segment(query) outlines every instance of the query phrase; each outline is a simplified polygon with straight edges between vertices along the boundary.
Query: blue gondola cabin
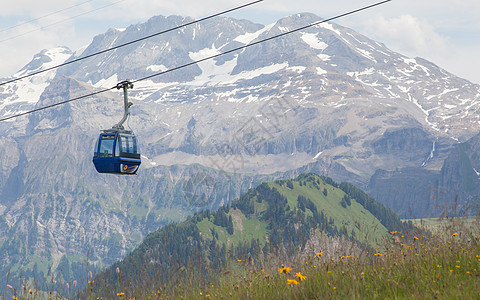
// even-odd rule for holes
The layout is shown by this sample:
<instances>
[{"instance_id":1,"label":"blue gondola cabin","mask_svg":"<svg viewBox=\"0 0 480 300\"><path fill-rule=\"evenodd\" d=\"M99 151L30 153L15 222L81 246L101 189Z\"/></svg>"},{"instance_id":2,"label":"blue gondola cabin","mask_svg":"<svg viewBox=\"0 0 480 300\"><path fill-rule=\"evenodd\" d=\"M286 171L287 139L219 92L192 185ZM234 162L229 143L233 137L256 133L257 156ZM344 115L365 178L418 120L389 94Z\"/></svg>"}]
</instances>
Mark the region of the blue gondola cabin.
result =
<instances>
[{"instance_id":1,"label":"blue gondola cabin","mask_svg":"<svg viewBox=\"0 0 480 300\"><path fill-rule=\"evenodd\" d=\"M93 160L97 172L102 173L107 173L129 175L136 174L137 171L141 162L140 153L135 135L131 132L127 131L122 132L111 130L100 134L95 146Z\"/></svg>"}]
</instances>

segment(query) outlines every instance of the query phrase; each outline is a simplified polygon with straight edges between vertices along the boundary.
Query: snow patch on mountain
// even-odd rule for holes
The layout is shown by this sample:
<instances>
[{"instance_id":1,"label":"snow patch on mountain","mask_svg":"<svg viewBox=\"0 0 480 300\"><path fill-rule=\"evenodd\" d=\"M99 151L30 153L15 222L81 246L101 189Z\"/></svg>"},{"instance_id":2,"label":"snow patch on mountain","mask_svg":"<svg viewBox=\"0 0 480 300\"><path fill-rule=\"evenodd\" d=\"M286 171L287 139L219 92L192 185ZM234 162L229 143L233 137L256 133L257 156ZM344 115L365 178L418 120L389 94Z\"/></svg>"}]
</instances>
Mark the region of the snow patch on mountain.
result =
<instances>
[{"instance_id":1,"label":"snow patch on mountain","mask_svg":"<svg viewBox=\"0 0 480 300\"><path fill-rule=\"evenodd\" d=\"M116 86L119 81L118 76L117 74L113 74L113 75L106 79L102 79L95 83L89 82L92 85L97 88L109 88L115 86Z\"/></svg>"},{"instance_id":2,"label":"snow patch on mountain","mask_svg":"<svg viewBox=\"0 0 480 300\"><path fill-rule=\"evenodd\" d=\"M0 115L5 116L21 113L30 110L37 103L45 89L50 83L55 76L57 70L49 70L34 76L25 78L5 85L0 90ZM57 47L51 49L45 50L34 56L33 60L10 78L11 79L17 78L48 69L63 63L73 54L67 47Z\"/></svg>"},{"instance_id":3,"label":"snow patch on mountain","mask_svg":"<svg viewBox=\"0 0 480 300\"><path fill-rule=\"evenodd\" d=\"M318 50L325 50L328 46L327 44L322 41L318 38L318 32L317 34L309 33L302 33L301 37L303 41L309 45L311 47Z\"/></svg>"},{"instance_id":4,"label":"snow patch on mountain","mask_svg":"<svg viewBox=\"0 0 480 300\"><path fill-rule=\"evenodd\" d=\"M169 69L166 66L162 65L151 65L146 68L146 69L153 72L163 72Z\"/></svg>"},{"instance_id":5,"label":"snow patch on mountain","mask_svg":"<svg viewBox=\"0 0 480 300\"><path fill-rule=\"evenodd\" d=\"M234 40L243 44L248 44L259 37L262 33L266 32L273 28L273 26L276 24L274 23L269 25L268 25L261 29L253 33L247 33L243 35L241 35L235 38Z\"/></svg>"}]
</instances>

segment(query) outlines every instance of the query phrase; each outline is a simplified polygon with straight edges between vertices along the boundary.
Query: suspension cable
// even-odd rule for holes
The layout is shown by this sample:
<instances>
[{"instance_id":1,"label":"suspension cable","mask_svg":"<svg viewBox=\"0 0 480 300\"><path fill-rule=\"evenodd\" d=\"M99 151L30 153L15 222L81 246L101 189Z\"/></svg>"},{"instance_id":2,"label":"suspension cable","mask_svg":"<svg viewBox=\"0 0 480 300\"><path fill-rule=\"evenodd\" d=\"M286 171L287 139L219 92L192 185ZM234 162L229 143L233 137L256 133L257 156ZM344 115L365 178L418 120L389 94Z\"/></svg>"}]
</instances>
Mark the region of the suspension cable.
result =
<instances>
[{"instance_id":1,"label":"suspension cable","mask_svg":"<svg viewBox=\"0 0 480 300\"><path fill-rule=\"evenodd\" d=\"M92 57L123 47L157 36L188 26L210 19L227 13L259 3L265 0L257 0L252 2L239 6L217 13L209 16L186 23L169 29L146 36L129 42L125 43L100 51L69 61L63 63L58 65L54 66L41 70L22 76L0 83L0 86L15 82L19 80L23 79L64 66L86 59Z\"/></svg>"},{"instance_id":2,"label":"suspension cable","mask_svg":"<svg viewBox=\"0 0 480 300\"><path fill-rule=\"evenodd\" d=\"M391 1L393 0L385 0L383 1L354 10L326 19L322 20L294 29L260 40L220 53L213 55L179 66L135 80L129 80L133 83L146 80L158 76L174 71L208 60L221 56L269 41L296 32L327 22L369 9ZM115 86L82 96L74 98L61 102L21 113L0 119L0 122L4 121L35 112L70 102L82 99L115 89L117 86Z\"/></svg>"}]
</instances>

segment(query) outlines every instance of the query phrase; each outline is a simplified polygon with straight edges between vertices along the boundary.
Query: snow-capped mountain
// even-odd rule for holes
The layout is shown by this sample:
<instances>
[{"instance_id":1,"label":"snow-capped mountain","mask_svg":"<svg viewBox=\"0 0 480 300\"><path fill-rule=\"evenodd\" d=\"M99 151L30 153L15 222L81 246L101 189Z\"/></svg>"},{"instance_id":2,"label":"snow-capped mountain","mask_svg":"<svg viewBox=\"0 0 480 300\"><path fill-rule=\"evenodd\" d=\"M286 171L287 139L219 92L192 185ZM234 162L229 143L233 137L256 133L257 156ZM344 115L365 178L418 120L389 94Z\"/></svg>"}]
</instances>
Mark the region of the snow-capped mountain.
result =
<instances>
[{"instance_id":1,"label":"snow-capped mountain","mask_svg":"<svg viewBox=\"0 0 480 300\"><path fill-rule=\"evenodd\" d=\"M54 262L54 268L63 261L72 264L67 278L80 268L75 261L81 255L91 254L90 261L108 264L118 259L140 242L147 233L168 222L182 219L193 211L207 208L214 209L232 200L245 190L264 180L291 176L309 171L330 176L337 181L349 181L363 188L379 186L370 182L372 176L401 170L414 169L426 172L440 172L456 141L464 141L477 134L480 87L456 76L421 58L408 58L347 28L331 23L323 23L310 28L177 70L136 82L128 97L134 103L128 124L138 135L142 152L142 165L137 177L125 177L97 175L91 162L92 148L100 129L109 128L120 119L123 111L121 92L113 91L46 110L0 124L0 238L4 245L12 245L12 237L21 238L21 252L15 252L7 246L0 249L5 267L20 263L32 270L36 257ZM267 26L228 18L219 18L180 29L0 87L0 117L88 94L101 88L111 88L124 79L137 80L316 22L321 19L311 14L297 14ZM64 48L45 50L14 77L87 55L180 25L192 19L159 16L122 30L113 29L95 37L90 45L74 52Z\"/></svg>"},{"instance_id":2,"label":"snow-capped mountain","mask_svg":"<svg viewBox=\"0 0 480 300\"><path fill-rule=\"evenodd\" d=\"M3 85L0 89L0 115L5 116L21 113L32 109L37 103L45 89L56 75L56 70L52 70L41 73L37 76L23 79ZM45 50L34 56L33 60L10 78L5 78L0 82L5 82L29 74L47 69L58 65L62 63L70 57L72 53L68 48L63 47L56 48Z\"/></svg>"}]
</instances>

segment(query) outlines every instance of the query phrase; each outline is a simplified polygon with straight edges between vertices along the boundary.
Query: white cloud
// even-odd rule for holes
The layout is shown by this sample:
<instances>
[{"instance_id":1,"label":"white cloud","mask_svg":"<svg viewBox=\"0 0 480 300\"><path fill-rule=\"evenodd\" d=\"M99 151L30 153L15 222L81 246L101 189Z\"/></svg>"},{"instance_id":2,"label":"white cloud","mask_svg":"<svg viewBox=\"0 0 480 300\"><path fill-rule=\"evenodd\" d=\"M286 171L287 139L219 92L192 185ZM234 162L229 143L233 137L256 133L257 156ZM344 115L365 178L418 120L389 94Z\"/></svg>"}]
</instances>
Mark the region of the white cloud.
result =
<instances>
[{"instance_id":1,"label":"white cloud","mask_svg":"<svg viewBox=\"0 0 480 300\"><path fill-rule=\"evenodd\" d=\"M388 19L383 16L379 16L366 22L366 26L365 30L369 36L373 36L387 44L389 47L407 55L411 55L420 56L424 54L435 52L442 54L448 53L448 42L444 37L440 36L430 24L411 15L401 15L400 17Z\"/></svg>"}]
</instances>

